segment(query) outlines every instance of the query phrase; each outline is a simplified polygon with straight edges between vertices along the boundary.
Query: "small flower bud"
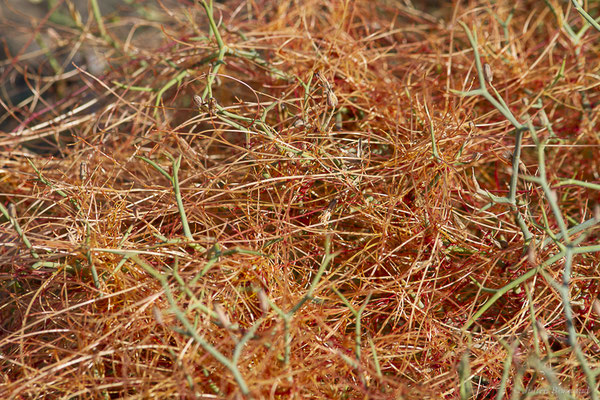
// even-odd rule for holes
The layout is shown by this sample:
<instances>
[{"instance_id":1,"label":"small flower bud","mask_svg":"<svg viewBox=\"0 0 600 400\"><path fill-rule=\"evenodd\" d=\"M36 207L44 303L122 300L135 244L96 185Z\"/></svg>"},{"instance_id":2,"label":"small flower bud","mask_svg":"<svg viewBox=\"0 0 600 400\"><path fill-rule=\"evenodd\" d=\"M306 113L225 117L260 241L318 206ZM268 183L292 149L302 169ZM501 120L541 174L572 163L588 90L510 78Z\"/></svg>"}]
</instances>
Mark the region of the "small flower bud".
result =
<instances>
[{"instance_id":1,"label":"small flower bud","mask_svg":"<svg viewBox=\"0 0 600 400\"><path fill-rule=\"evenodd\" d=\"M206 106L207 104L208 109L211 114L214 113L218 104L216 99L214 97L210 97L208 100Z\"/></svg>"},{"instance_id":2,"label":"small flower bud","mask_svg":"<svg viewBox=\"0 0 600 400\"><path fill-rule=\"evenodd\" d=\"M268 313L270 309L269 301L265 292L263 289L260 289L257 294L258 294L258 297L261 309L264 314Z\"/></svg>"},{"instance_id":3,"label":"small flower bud","mask_svg":"<svg viewBox=\"0 0 600 400\"><path fill-rule=\"evenodd\" d=\"M471 156L468 162L469 163L473 163L479 160L482 156L482 154L478 152L474 152Z\"/></svg>"},{"instance_id":4,"label":"small flower bud","mask_svg":"<svg viewBox=\"0 0 600 400\"><path fill-rule=\"evenodd\" d=\"M154 318L159 325L164 325L164 321L161 310L155 305L154 305L152 309Z\"/></svg>"},{"instance_id":5,"label":"small flower bud","mask_svg":"<svg viewBox=\"0 0 600 400\"><path fill-rule=\"evenodd\" d=\"M329 204L327 208L326 208L321 216L321 221L324 225L328 224L330 219L331 219L332 212L334 209L337 203L337 199L333 199Z\"/></svg>"},{"instance_id":6,"label":"small flower bud","mask_svg":"<svg viewBox=\"0 0 600 400\"><path fill-rule=\"evenodd\" d=\"M8 206L8 213L10 218L15 219L17 218L16 207L14 203L9 203Z\"/></svg>"},{"instance_id":7,"label":"small flower bud","mask_svg":"<svg viewBox=\"0 0 600 400\"><path fill-rule=\"evenodd\" d=\"M548 201L552 203L556 203L558 200L558 196L556 190L550 190L548 197Z\"/></svg>"},{"instance_id":8,"label":"small flower bud","mask_svg":"<svg viewBox=\"0 0 600 400\"><path fill-rule=\"evenodd\" d=\"M543 341L547 341L548 339L548 334L544 326L541 322L536 319L535 321L538 332Z\"/></svg>"},{"instance_id":9,"label":"small flower bud","mask_svg":"<svg viewBox=\"0 0 600 400\"><path fill-rule=\"evenodd\" d=\"M327 104L332 108L336 108L338 104L338 100L336 95L334 94L333 90L328 90L327 93Z\"/></svg>"},{"instance_id":10,"label":"small flower bud","mask_svg":"<svg viewBox=\"0 0 600 400\"><path fill-rule=\"evenodd\" d=\"M194 95L193 98L194 102L198 108L199 108L203 107L204 103L202 99L199 95Z\"/></svg>"},{"instance_id":11,"label":"small flower bud","mask_svg":"<svg viewBox=\"0 0 600 400\"><path fill-rule=\"evenodd\" d=\"M305 121L301 118L300 118L295 121L294 120L293 126L296 127L302 127L306 125Z\"/></svg>"},{"instance_id":12,"label":"small flower bud","mask_svg":"<svg viewBox=\"0 0 600 400\"><path fill-rule=\"evenodd\" d=\"M592 303L592 308L594 312L595 312L598 317L600 317L600 302L598 299L594 299L594 300Z\"/></svg>"},{"instance_id":13,"label":"small flower bud","mask_svg":"<svg viewBox=\"0 0 600 400\"><path fill-rule=\"evenodd\" d=\"M231 323L223 307L220 303L215 303L215 306L214 306L217 317L219 321L222 325L224 328L228 329L231 327Z\"/></svg>"},{"instance_id":14,"label":"small flower bud","mask_svg":"<svg viewBox=\"0 0 600 400\"><path fill-rule=\"evenodd\" d=\"M486 63L484 65L484 76L487 83L491 83L493 80L493 73L490 65Z\"/></svg>"},{"instance_id":15,"label":"small flower bud","mask_svg":"<svg viewBox=\"0 0 600 400\"><path fill-rule=\"evenodd\" d=\"M535 246L533 242L533 240L529 245L527 251L527 255L528 261L531 266L537 266L537 258Z\"/></svg>"},{"instance_id":16,"label":"small flower bud","mask_svg":"<svg viewBox=\"0 0 600 400\"><path fill-rule=\"evenodd\" d=\"M80 171L79 169L80 176L80 180L83 181L87 180L88 174L88 166L86 162L84 161L80 163Z\"/></svg>"}]
</instances>

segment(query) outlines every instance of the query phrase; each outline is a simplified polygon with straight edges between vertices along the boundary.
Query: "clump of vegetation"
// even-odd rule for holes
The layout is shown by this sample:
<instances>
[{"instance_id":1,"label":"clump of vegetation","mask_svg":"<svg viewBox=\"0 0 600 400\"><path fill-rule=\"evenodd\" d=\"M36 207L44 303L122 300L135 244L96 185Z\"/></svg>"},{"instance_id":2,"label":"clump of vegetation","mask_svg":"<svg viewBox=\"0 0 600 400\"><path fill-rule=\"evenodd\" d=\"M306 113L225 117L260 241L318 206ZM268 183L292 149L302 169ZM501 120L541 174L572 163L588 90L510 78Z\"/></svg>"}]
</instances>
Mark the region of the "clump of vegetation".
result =
<instances>
[{"instance_id":1,"label":"clump of vegetation","mask_svg":"<svg viewBox=\"0 0 600 400\"><path fill-rule=\"evenodd\" d=\"M4 91L1 146L0 214L1 256L0 358L2 398L369 398L379 399L476 398L598 398L599 238L598 76L599 8L596 3L540 1L457 2L453 8L421 10L407 2L369 1L242 2L179 1L173 4L126 2L115 12L104 12L91 0L87 17L69 0L56 3L42 20L34 20L30 43L4 61L0 81L7 86L19 78L27 89L23 97Z\"/></svg>"}]
</instances>

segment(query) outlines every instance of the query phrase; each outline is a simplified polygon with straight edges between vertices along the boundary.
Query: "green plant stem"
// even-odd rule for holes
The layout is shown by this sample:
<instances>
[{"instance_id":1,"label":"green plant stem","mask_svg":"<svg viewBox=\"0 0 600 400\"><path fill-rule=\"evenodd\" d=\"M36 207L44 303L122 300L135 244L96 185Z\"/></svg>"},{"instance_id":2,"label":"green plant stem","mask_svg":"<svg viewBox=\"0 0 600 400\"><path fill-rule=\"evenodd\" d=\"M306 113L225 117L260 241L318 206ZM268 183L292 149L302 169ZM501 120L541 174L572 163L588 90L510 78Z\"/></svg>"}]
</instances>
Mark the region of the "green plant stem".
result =
<instances>
[{"instance_id":1,"label":"green plant stem","mask_svg":"<svg viewBox=\"0 0 600 400\"><path fill-rule=\"evenodd\" d=\"M556 196L550 187L547 180L545 162L545 141L537 141L537 134L530 119L527 124L529 130L536 143L538 159L538 168L539 184L542 188L556 220L566 245L570 244L571 240L568 234L568 230L557 202Z\"/></svg>"},{"instance_id":2,"label":"green plant stem","mask_svg":"<svg viewBox=\"0 0 600 400\"><path fill-rule=\"evenodd\" d=\"M478 320L493 304L505 294L511 290L519 286L538 273L542 269L554 263L564 257L564 253L561 251L544 262L537 267L531 269L522 275L516 278L501 288L497 289L496 293L482 306L478 310L462 327L463 330L468 330L474 322Z\"/></svg>"},{"instance_id":3,"label":"green plant stem","mask_svg":"<svg viewBox=\"0 0 600 400\"><path fill-rule=\"evenodd\" d=\"M577 0L573 0L571 1L576 10L580 13L587 22L597 30L600 31L600 24L593 18L582 8L581 3Z\"/></svg>"},{"instance_id":4,"label":"green plant stem","mask_svg":"<svg viewBox=\"0 0 600 400\"><path fill-rule=\"evenodd\" d=\"M258 127L268 138L272 140L281 151L290 152L305 159L313 160L317 158L311 153L297 149L283 142L271 131L272 129L266 123L248 118L239 116L228 111L219 105L218 104L214 107L218 110L217 117L226 124L249 134L256 134L258 133L226 117L232 118L248 122L250 122Z\"/></svg>"},{"instance_id":5,"label":"green plant stem","mask_svg":"<svg viewBox=\"0 0 600 400\"><path fill-rule=\"evenodd\" d=\"M527 297L529 310L529 316L531 321L531 325L533 333L534 342L534 349L537 357L540 358L542 357L540 350L539 343L539 335L534 304L534 300L532 295L530 285L524 285L525 291Z\"/></svg>"},{"instance_id":6,"label":"green plant stem","mask_svg":"<svg viewBox=\"0 0 600 400\"><path fill-rule=\"evenodd\" d=\"M515 340L512 345L508 345L503 339L499 339L500 342L504 347L507 351L507 356L504 361L503 366L503 374L501 379L500 384L497 390L496 400L503 400L505 393L506 387L510 374L510 370L512 365L514 353L518 345L518 341Z\"/></svg>"},{"instance_id":7,"label":"green plant stem","mask_svg":"<svg viewBox=\"0 0 600 400\"><path fill-rule=\"evenodd\" d=\"M22 229L19 224L17 218L13 218L3 204L0 203L0 211L4 216L11 224L20 238L23 243L27 248L34 259L39 260L40 258Z\"/></svg>"},{"instance_id":8,"label":"green plant stem","mask_svg":"<svg viewBox=\"0 0 600 400\"><path fill-rule=\"evenodd\" d=\"M148 87L132 86L123 84L117 81L112 80L112 84L113 84L118 87L129 91L136 91L149 92L153 92L156 90L153 88Z\"/></svg>"},{"instance_id":9,"label":"green plant stem","mask_svg":"<svg viewBox=\"0 0 600 400\"><path fill-rule=\"evenodd\" d=\"M267 301L272 309L283 319L284 325L284 366L289 366L291 351L291 336L290 331L291 325L291 321L296 312L309 300L313 300L313 293L327 267L333 259L338 253L331 253L331 238L328 234L325 239L325 253L318 271L313 279L309 288L305 295L300 299L296 305L291 308L288 312L285 312L281 309L267 297Z\"/></svg>"},{"instance_id":10,"label":"green plant stem","mask_svg":"<svg viewBox=\"0 0 600 400\"><path fill-rule=\"evenodd\" d=\"M27 161L34 170L40 181L62 197L68 199L70 203L74 206L78 214L81 214L83 219L83 211L81 206L77 200L73 197L68 195L60 189L56 188L54 184L45 178L41 172L28 157ZM100 287L99 276L92 258L90 247L92 230L88 220L84 218L84 223L86 227L86 243L84 247L86 257L88 261L94 284L98 290Z\"/></svg>"},{"instance_id":11,"label":"green plant stem","mask_svg":"<svg viewBox=\"0 0 600 400\"><path fill-rule=\"evenodd\" d=\"M535 357L528 357L527 363L534 368L542 373L546 378L548 382L552 387L552 391L555 395L557 399L562 400L566 400L571 398L571 396L567 396L567 391L565 388L561 387L556 375L552 369L545 365L542 361Z\"/></svg>"},{"instance_id":12,"label":"green plant stem","mask_svg":"<svg viewBox=\"0 0 600 400\"><path fill-rule=\"evenodd\" d=\"M209 23L211 31L214 35L219 50L217 58L213 66L211 71L207 77L207 84L201 96L203 101L206 101L208 97L212 97L212 86L220 68L224 61L224 57L228 52L228 48L224 43L214 19L212 4L212 0L209 4L204 0L202 0L201 4L205 10Z\"/></svg>"},{"instance_id":13,"label":"green plant stem","mask_svg":"<svg viewBox=\"0 0 600 400\"><path fill-rule=\"evenodd\" d=\"M478 78L480 84L480 88L466 92L456 91L452 91L463 96L471 96L480 95L487 99L517 130L524 130L526 127L517 120L501 98L499 101L491 95L487 89L485 76L481 62L478 47L477 39L475 35L463 22L459 21L459 23L463 28L474 51L474 56Z\"/></svg>"},{"instance_id":14,"label":"green plant stem","mask_svg":"<svg viewBox=\"0 0 600 400\"><path fill-rule=\"evenodd\" d=\"M330 236L327 236L325 246L325 254L322 261L319 269L315 275L307 292L301 299L289 312L289 314L294 314L299 309L308 301L313 299L313 293L316 287L320 281L322 276L332 260L338 254L337 252L332 254L330 251L330 246L331 240Z\"/></svg>"},{"instance_id":15,"label":"green plant stem","mask_svg":"<svg viewBox=\"0 0 600 400\"><path fill-rule=\"evenodd\" d=\"M182 223L184 234L192 243L194 239L190 229L182 199L179 182L178 175L179 169L181 164L182 156L180 155L173 163L173 175L172 180L174 192Z\"/></svg>"},{"instance_id":16,"label":"green plant stem","mask_svg":"<svg viewBox=\"0 0 600 400\"><path fill-rule=\"evenodd\" d=\"M600 222L594 218L590 218L582 223L568 229L567 234L571 236L591 228L595 226ZM542 242L541 247L542 249L551 243L562 238L562 233L557 233L554 238L550 237L547 238ZM575 253L577 253L577 249L574 249Z\"/></svg>"},{"instance_id":17,"label":"green plant stem","mask_svg":"<svg viewBox=\"0 0 600 400\"><path fill-rule=\"evenodd\" d=\"M45 43L42 37L39 33L36 33L35 38L36 42L40 47L40 48L44 53L48 59L51 67L56 75L60 75L62 72L62 68L52 52L48 48Z\"/></svg>"},{"instance_id":18,"label":"green plant stem","mask_svg":"<svg viewBox=\"0 0 600 400\"><path fill-rule=\"evenodd\" d=\"M197 250L202 251L206 251L206 249L195 242L190 229L181 194L178 176L178 174L181 163L182 156L181 155L175 160L171 155L167 154L167 156L171 159L173 171L173 175L171 175L167 172L155 162L143 156L137 156L137 157L150 165L168 179L172 185L181 221L184 234L188 241L188 245Z\"/></svg>"},{"instance_id":19,"label":"green plant stem","mask_svg":"<svg viewBox=\"0 0 600 400\"><path fill-rule=\"evenodd\" d=\"M209 24L212 32L215 36L219 48L225 47L225 45L220 34L217 26L215 22L213 13L212 4L211 0L210 5L204 0L202 0L201 4L205 10L207 16L209 20Z\"/></svg>"},{"instance_id":20,"label":"green plant stem","mask_svg":"<svg viewBox=\"0 0 600 400\"><path fill-rule=\"evenodd\" d=\"M377 377L381 379L382 378L382 374L380 364L377 353L375 345L371 337L369 337L369 342L373 358L373 360Z\"/></svg>"},{"instance_id":21,"label":"green plant stem","mask_svg":"<svg viewBox=\"0 0 600 400\"><path fill-rule=\"evenodd\" d=\"M580 367L586 378L591 400L598 400L598 392L594 373L589 366L577 339L577 333L575 329L571 304L569 289L572 266L573 252L571 247L567 247L565 251L565 265L563 271L563 283L557 287L561 296L569 340L570 345L579 363Z\"/></svg>"},{"instance_id":22,"label":"green plant stem","mask_svg":"<svg viewBox=\"0 0 600 400\"><path fill-rule=\"evenodd\" d=\"M574 179L560 179L560 181L553 186L558 187L568 185L574 185L595 190L600 190L600 184L595 184L590 182L582 181Z\"/></svg>"},{"instance_id":23,"label":"green plant stem","mask_svg":"<svg viewBox=\"0 0 600 400\"><path fill-rule=\"evenodd\" d=\"M241 341L237 343L235 353L234 359L230 360L217 349L209 343L197 332L195 327L188 319L183 311L178 307L169 285L167 277L155 269L140 258L134 253L129 253L129 258L137 264L159 282L162 286L170 306L170 310L184 327L186 333L194 339L201 347L215 358L219 362L230 371L242 393L247 396L250 392L248 387L236 363L239 358L240 351L237 346L243 347L254 334L259 324L255 323Z\"/></svg>"},{"instance_id":24,"label":"green plant stem","mask_svg":"<svg viewBox=\"0 0 600 400\"><path fill-rule=\"evenodd\" d=\"M212 257L210 259L199 274L198 274L190 281L190 285L194 284L201 278L206 275L211 268L218 262L221 257L227 256L235 254L247 254L256 255L264 257L268 257L267 255L262 253L250 250L239 248L238 247L228 250L222 252L220 251Z\"/></svg>"},{"instance_id":25,"label":"green plant stem","mask_svg":"<svg viewBox=\"0 0 600 400\"><path fill-rule=\"evenodd\" d=\"M461 400L465 400L470 399L473 393L472 381L472 376L470 366L470 351L466 350L463 354L460 361L458 366L459 380L459 391Z\"/></svg>"},{"instance_id":26,"label":"green plant stem","mask_svg":"<svg viewBox=\"0 0 600 400\"><path fill-rule=\"evenodd\" d=\"M441 158L438 152L435 136L433 120L430 115L428 107L426 102L424 102L425 110L430 122L430 132L432 147L432 152L434 160L439 161L441 161Z\"/></svg>"},{"instance_id":27,"label":"green plant stem","mask_svg":"<svg viewBox=\"0 0 600 400\"><path fill-rule=\"evenodd\" d=\"M100 32L101 37L104 39L112 46L116 49L118 49L118 45L108 34L105 27L97 0L91 0L92 11Z\"/></svg>"},{"instance_id":28,"label":"green plant stem","mask_svg":"<svg viewBox=\"0 0 600 400\"><path fill-rule=\"evenodd\" d=\"M340 292L334 287L332 289L336 294L344 303L349 309L356 319L355 328L355 355L358 363L360 362L361 356L361 321L362 315L373 293L369 293L360 309L358 311L354 309L350 303L341 292Z\"/></svg>"},{"instance_id":29,"label":"green plant stem","mask_svg":"<svg viewBox=\"0 0 600 400\"><path fill-rule=\"evenodd\" d=\"M188 70L183 70L178 73L175 77L170 80L158 91L157 96L155 102L154 116L157 117L159 108L162 98L163 94L169 89L176 84L180 84L183 79L188 76L189 72Z\"/></svg>"}]
</instances>

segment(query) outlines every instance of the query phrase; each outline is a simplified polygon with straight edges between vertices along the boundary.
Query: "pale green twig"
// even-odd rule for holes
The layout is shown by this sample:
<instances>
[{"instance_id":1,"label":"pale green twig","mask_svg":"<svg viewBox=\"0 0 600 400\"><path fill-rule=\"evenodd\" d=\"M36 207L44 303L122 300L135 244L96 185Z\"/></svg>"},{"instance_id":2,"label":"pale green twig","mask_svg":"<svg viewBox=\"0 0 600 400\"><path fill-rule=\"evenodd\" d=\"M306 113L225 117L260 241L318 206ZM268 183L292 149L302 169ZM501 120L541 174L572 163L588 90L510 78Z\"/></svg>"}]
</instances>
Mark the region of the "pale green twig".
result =
<instances>
[{"instance_id":1,"label":"pale green twig","mask_svg":"<svg viewBox=\"0 0 600 400\"><path fill-rule=\"evenodd\" d=\"M108 34L105 27L97 0L91 0L92 10L95 19L99 29L101 37L107 41L110 45L117 49L118 49L118 45Z\"/></svg>"},{"instance_id":2,"label":"pale green twig","mask_svg":"<svg viewBox=\"0 0 600 400\"><path fill-rule=\"evenodd\" d=\"M263 320L258 320L245 334L240 341L236 343L232 359L228 358L199 334L194 326L188 319L183 311L178 307L169 285L167 276L155 269L148 263L144 261L135 253L129 253L129 258L137 264L158 281L160 282L170 305L170 310L176 317L183 326L186 334L190 336L206 351L230 371L242 393L247 396L250 392L245 380L240 371L237 364L243 348L254 335Z\"/></svg>"},{"instance_id":3,"label":"pale green twig","mask_svg":"<svg viewBox=\"0 0 600 400\"><path fill-rule=\"evenodd\" d=\"M27 248L33 258L38 259L40 258L22 229L16 217L17 216L10 215L9 211L4 206L1 202L0 205L0 211L4 216L11 224L17 233L23 243Z\"/></svg>"},{"instance_id":4,"label":"pale green twig","mask_svg":"<svg viewBox=\"0 0 600 400\"><path fill-rule=\"evenodd\" d=\"M168 154L166 155L172 160L173 175L171 175L167 172L155 162L143 156L139 156L137 157L146 162L168 179L171 184L172 185L183 229L184 235L188 240L191 247L198 250L205 251L205 248L196 243L190 229L181 194L178 175L182 157L180 155L176 160Z\"/></svg>"},{"instance_id":5,"label":"pale green twig","mask_svg":"<svg viewBox=\"0 0 600 400\"><path fill-rule=\"evenodd\" d=\"M580 2L577 0L572 0L572 3L577 11L581 14L586 21L597 30L600 31L600 24L583 9Z\"/></svg>"},{"instance_id":6,"label":"pale green twig","mask_svg":"<svg viewBox=\"0 0 600 400\"><path fill-rule=\"evenodd\" d=\"M62 197L68 199L75 208L79 214L83 215L83 210L77 199L72 196L67 195L65 192L57 188L54 184L44 177L40 170L35 165L30 159L27 159L28 163L32 166L40 181L49 187ZM86 227L86 241L84 250L89 264L94 284L97 289L100 289L99 277L94 263L93 262L90 246L91 240L91 227L88 220L84 218L84 222ZM42 264L36 263L39 267ZM43 264L45 266L48 264Z\"/></svg>"},{"instance_id":7,"label":"pale green twig","mask_svg":"<svg viewBox=\"0 0 600 400\"><path fill-rule=\"evenodd\" d=\"M300 299L296 305L291 308L288 312L285 312L278 307L267 297L266 299L271 307L284 321L284 363L287 367L289 365L291 350L291 337L290 333L291 321L295 313L308 301L313 299L313 293L326 269L337 254L338 253L331 253L330 244L331 246L331 238L328 234L325 241L325 253L320 266L307 291L304 296Z\"/></svg>"},{"instance_id":8,"label":"pale green twig","mask_svg":"<svg viewBox=\"0 0 600 400\"><path fill-rule=\"evenodd\" d=\"M340 292L334 287L331 288L336 294L344 303L352 313L356 319L355 328L355 355L358 362L360 362L361 354L361 318L364 311L371 297L372 293L368 294L363 304L359 310L354 309L350 303L341 292Z\"/></svg>"}]
</instances>

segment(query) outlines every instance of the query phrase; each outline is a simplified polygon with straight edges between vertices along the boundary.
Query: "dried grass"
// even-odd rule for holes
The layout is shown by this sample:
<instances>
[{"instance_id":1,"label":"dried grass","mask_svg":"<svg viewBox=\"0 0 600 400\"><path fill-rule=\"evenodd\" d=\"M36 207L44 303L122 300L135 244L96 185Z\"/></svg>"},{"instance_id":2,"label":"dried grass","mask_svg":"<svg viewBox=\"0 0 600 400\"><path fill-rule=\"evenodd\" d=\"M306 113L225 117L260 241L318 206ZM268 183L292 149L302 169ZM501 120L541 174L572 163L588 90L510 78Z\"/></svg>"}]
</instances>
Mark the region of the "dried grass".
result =
<instances>
[{"instance_id":1,"label":"dried grass","mask_svg":"<svg viewBox=\"0 0 600 400\"><path fill-rule=\"evenodd\" d=\"M329 2L310 0L302 2L235 2L213 5L220 38L210 35L207 14L200 1L184 8L163 8L160 23L132 17L119 22L106 19L103 33L95 21L72 29L48 22L65 47L49 49L36 68L24 53L3 63L2 82L21 74L35 93L16 104L4 99L0 199L7 214L0 220L1 328L0 344L1 396L9 398L240 398L246 384L249 398L332 398L413 399L469 397L484 399L540 390L536 398L588 396L589 382L570 341L564 310L568 304L582 352L594 375L598 367L597 314L592 310L599 288L594 207L598 200L597 69L599 32L589 28L576 43L562 22L580 28L584 20L569 4L517 1L505 34L501 23L510 15L512 2L459 2L441 18L395 1ZM477 89L473 49L458 21L477 31L480 55L493 74L492 83L517 119L528 113L536 127L544 127L543 110L557 139L545 145L547 181L557 194L553 203L536 182L519 181L515 206L490 202L485 193L508 197L516 135L508 120L481 96L461 96L452 91ZM558 203L570 229L589 219L578 244L591 250L573 255L567 303L551 279L561 281L566 259L536 270L562 248L548 237L560 233L560 223L553 219L552 205ZM105 58L106 68L99 74L81 62L70 72L50 71L50 55L73 57L65 49L79 44ZM536 176L540 166L535 139L525 132L519 167L521 174ZM505 293L475 320L473 315L500 289L532 270L530 278ZM113 32L138 25L151 31L121 38ZM534 240L528 239L514 218L521 213ZM218 360L213 350L236 362L228 366ZM566 178L589 182L592 186L560 181ZM548 127L536 131L544 138L552 136Z\"/></svg>"}]
</instances>

